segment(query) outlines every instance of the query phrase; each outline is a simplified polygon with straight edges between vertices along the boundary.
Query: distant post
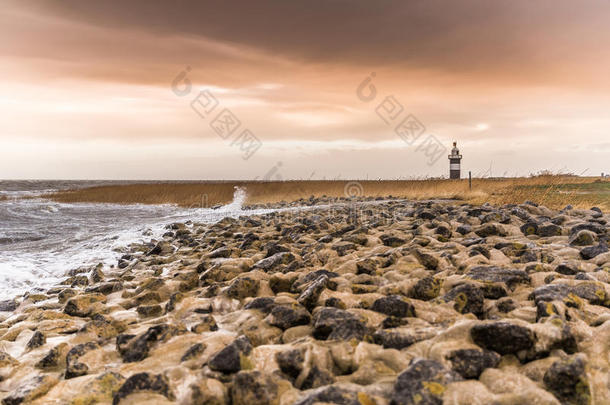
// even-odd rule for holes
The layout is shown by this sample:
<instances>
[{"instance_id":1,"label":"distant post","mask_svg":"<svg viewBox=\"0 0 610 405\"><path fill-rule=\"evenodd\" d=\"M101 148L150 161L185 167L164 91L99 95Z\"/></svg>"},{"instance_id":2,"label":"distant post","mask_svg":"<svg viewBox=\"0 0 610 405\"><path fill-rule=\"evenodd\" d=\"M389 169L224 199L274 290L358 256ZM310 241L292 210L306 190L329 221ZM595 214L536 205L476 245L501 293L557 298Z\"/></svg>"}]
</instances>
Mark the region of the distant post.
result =
<instances>
[{"instance_id":1,"label":"distant post","mask_svg":"<svg viewBox=\"0 0 610 405\"><path fill-rule=\"evenodd\" d=\"M471 171L469 171L469 189L471 192L472 188L472 182Z\"/></svg>"}]
</instances>

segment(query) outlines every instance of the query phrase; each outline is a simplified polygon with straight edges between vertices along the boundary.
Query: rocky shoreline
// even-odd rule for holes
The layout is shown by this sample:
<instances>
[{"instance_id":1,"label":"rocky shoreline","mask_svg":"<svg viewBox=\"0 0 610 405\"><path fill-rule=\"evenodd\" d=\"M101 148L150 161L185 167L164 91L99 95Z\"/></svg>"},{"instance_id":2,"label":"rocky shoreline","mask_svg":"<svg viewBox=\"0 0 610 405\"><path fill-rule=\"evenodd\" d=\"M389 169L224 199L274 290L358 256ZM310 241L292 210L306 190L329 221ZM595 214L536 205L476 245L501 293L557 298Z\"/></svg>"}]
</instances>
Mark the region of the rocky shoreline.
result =
<instances>
[{"instance_id":1,"label":"rocky shoreline","mask_svg":"<svg viewBox=\"0 0 610 405\"><path fill-rule=\"evenodd\" d=\"M161 240L131 247L115 266L74 269L58 287L0 303L0 396L3 404L121 404L150 403L276 405L351 404L610 404L610 289L609 216L598 209L556 211L528 202L520 205L474 206L445 201L342 201L314 198L276 207L312 206L304 211L285 211L223 220L213 225L172 223ZM321 204L331 204L329 208L314 208Z\"/></svg>"}]
</instances>

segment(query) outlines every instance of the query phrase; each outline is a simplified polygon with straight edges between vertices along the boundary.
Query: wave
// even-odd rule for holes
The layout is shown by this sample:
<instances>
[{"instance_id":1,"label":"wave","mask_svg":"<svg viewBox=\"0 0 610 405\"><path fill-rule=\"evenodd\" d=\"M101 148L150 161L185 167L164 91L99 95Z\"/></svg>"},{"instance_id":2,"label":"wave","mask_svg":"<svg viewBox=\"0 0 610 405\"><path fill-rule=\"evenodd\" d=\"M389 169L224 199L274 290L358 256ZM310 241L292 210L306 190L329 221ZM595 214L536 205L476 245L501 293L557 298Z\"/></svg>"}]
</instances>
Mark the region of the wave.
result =
<instances>
[{"instance_id":1,"label":"wave","mask_svg":"<svg viewBox=\"0 0 610 405\"><path fill-rule=\"evenodd\" d=\"M154 239L160 239L167 230L166 225L173 222L183 222L214 223L228 216L232 217L273 211L261 210L244 211L243 207L246 197L246 189L236 188L231 203L217 208L184 209L169 205L68 204L54 203L42 199L14 200L7 204L0 204L0 282L3 287L0 291L0 299L12 298L28 291L48 288L58 283L70 269L102 263L106 265L115 264L131 243L144 243Z\"/></svg>"}]
</instances>

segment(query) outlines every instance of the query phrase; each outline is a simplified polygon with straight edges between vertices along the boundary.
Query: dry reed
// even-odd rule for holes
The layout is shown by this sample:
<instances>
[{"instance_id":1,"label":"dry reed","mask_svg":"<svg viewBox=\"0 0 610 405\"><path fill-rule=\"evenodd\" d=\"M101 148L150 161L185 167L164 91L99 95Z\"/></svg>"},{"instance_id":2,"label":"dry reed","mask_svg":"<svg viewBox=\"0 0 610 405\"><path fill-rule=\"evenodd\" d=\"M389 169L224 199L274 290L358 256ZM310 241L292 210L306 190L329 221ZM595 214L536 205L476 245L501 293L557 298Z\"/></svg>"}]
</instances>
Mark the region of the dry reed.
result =
<instances>
[{"instance_id":1,"label":"dry reed","mask_svg":"<svg viewBox=\"0 0 610 405\"><path fill-rule=\"evenodd\" d=\"M550 175L524 178L473 179L472 190L468 188L468 180L382 180L378 181L360 180L350 190L352 194L373 197L385 197L390 196L417 200L428 199L456 199L475 204L487 202L494 204L519 203L529 200L554 208L561 208L568 204L583 208L587 208L596 205L606 209L610 208L609 194L599 193L583 193L561 190L567 185L584 185L592 183L596 179L573 176L554 176ZM56 201L73 203L88 202L130 204L174 204L185 207L202 207L229 203L232 199L235 186L246 189L248 204L296 201L314 196L345 197L348 181L329 180L331 181L302 181L256 182L240 181L137 184L92 187L84 189L59 192L45 196Z\"/></svg>"}]
</instances>

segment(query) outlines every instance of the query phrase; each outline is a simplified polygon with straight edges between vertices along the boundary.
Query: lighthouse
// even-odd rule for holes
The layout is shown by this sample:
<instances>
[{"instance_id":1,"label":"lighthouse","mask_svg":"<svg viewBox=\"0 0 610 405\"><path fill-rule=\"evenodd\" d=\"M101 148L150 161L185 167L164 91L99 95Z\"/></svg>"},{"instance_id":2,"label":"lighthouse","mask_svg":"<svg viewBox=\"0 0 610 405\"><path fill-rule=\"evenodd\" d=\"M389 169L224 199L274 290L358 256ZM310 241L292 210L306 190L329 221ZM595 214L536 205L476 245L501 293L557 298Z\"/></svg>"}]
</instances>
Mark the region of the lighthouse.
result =
<instances>
[{"instance_id":1,"label":"lighthouse","mask_svg":"<svg viewBox=\"0 0 610 405\"><path fill-rule=\"evenodd\" d=\"M457 142L453 141L453 147L451 153L448 157L450 165L450 174L449 179L460 179L460 163L462 158L457 147Z\"/></svg>"}]
</instances>

